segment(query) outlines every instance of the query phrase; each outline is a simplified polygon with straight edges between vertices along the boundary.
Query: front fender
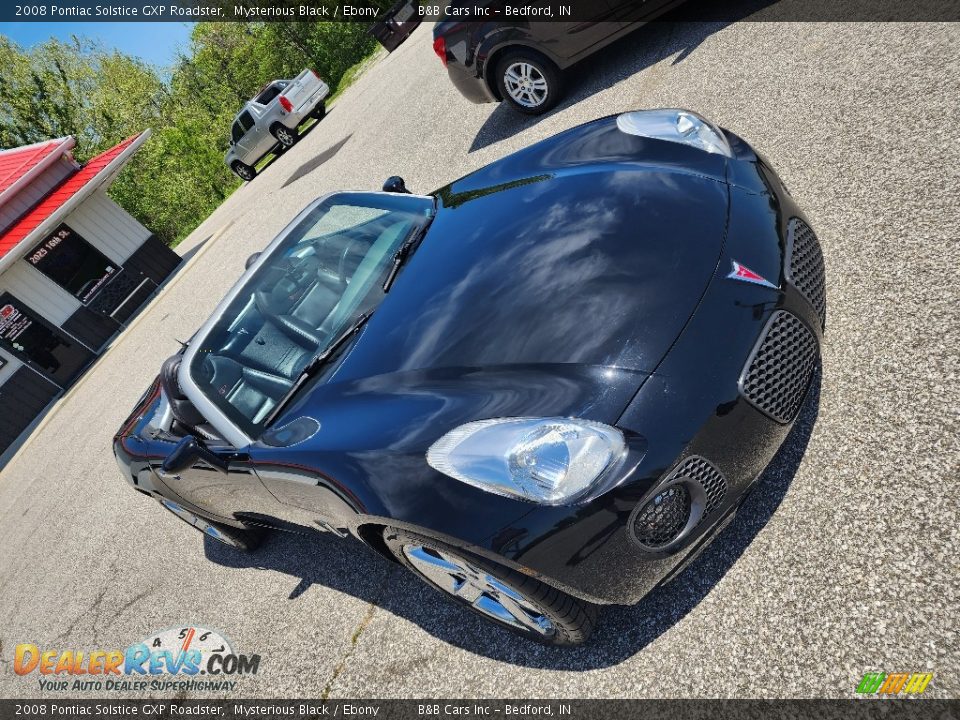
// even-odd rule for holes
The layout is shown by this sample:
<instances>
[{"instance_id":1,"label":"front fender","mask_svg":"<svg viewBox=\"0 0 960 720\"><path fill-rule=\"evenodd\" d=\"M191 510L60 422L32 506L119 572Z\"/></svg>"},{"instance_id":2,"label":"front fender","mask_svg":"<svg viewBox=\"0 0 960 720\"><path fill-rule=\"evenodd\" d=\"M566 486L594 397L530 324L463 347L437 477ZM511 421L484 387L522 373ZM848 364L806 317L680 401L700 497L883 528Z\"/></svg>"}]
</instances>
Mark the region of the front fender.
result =
<instances>
[{"instance_id":1,"label":"front fender","mask_svg":"<svg viewBox=\"0 0 960 720\"><path fill-rule=\"evenodd\" d=\"M351 528L368 521L406 523L410 527L460 538L467 543L480 543L515 518L531 510L531 504L482 491L435 471L426 462L426 451L440 437L457 426L479 419L523 416L532 417L571 416L613 424L647 375L643 372L572 364L419 370L325 384L305 393L305 397L276 422L279 427L310 416L321 428L309 439L284 449L257 442L251 450L259 474L276 498L311 512L327 511L330 490L344 501L333 503L342 513L335 519L340 527Z\"/></svg>"}]
</instances>

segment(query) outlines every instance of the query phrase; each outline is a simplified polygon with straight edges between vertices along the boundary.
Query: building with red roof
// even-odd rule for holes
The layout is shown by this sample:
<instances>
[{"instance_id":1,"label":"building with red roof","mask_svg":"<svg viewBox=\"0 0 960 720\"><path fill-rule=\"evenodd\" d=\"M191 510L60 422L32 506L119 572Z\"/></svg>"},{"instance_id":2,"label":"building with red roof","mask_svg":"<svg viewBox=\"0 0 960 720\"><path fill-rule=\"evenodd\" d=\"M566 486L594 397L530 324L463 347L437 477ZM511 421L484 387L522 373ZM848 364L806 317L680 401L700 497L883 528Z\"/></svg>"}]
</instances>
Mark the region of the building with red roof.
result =
<instances>
[{"instance_id":1,"label":"building with red roof","mask_svg":"<svg viewBox=\"0 0 960 720\"><path fill-rule=\"evenodd\" d=\"M180 264L181 258L105 194L113 180L150 134L148 130L124 140L81 166L72 156L76 141L70 136L0 151L0 465L44 410L84 372Z\"/></svg>"}]
</instances>

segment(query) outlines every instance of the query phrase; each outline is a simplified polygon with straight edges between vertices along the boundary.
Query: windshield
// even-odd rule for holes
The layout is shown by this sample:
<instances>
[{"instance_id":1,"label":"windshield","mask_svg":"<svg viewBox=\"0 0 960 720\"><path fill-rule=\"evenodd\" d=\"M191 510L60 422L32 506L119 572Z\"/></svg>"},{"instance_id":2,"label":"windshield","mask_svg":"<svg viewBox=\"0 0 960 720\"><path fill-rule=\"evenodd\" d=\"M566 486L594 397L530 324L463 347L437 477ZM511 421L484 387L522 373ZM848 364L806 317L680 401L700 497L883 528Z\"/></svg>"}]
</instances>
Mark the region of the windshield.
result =
<instances>
[{"instance_id":1,"label":"windshield","mask_svg":"<svg viewBox=\"0 0 960 720\"><path fill-rule=\"evenodd\" d=\"M433 200L419 196L370 193L342 193L328 197L309 210L269 247L199 332L186 353L187 383L180 379L186 393L209 421L236 445L236 433L221 427L224 418L249 439L257 438L272 409L286 395L305 366L365 314L377 306L384 297L383 282L401 245L428 222L433 212Z\"/></svg>"}]
</instances>

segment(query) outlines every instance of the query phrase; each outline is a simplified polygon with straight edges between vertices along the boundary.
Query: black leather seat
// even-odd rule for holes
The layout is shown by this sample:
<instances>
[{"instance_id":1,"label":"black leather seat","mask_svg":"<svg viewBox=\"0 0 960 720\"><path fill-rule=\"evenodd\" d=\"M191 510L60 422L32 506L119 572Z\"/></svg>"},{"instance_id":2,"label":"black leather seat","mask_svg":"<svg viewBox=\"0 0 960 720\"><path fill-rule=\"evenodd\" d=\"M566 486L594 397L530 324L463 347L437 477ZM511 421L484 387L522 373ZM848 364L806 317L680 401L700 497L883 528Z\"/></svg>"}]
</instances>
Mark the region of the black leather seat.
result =
<instances>
[{"instance_id":1,"label":"black leather seat","mask_svg":"<svg viewBox=\"0 0 960 720\"><path fill-rule=\"evenodd\" d=\"M306 257L291 262L291 269L287 271L271 285L267 283L258 291L266 307L273 313L279 316L290 316L316 329L336 304L346 285L330 276L315 257Z\"/></svg>"},{"instance_id":2,"label":"black leather seat","mask_svg":"<svg viewBox=\"0 0 960 720\"><path fill-rule=\"evenodd\" d=\"M222 397L253 423L259 425L292 386L291 380L245 366L226 356L212 354L204 359L201 373L212 394Z\"/></svg>"}]
</instances>

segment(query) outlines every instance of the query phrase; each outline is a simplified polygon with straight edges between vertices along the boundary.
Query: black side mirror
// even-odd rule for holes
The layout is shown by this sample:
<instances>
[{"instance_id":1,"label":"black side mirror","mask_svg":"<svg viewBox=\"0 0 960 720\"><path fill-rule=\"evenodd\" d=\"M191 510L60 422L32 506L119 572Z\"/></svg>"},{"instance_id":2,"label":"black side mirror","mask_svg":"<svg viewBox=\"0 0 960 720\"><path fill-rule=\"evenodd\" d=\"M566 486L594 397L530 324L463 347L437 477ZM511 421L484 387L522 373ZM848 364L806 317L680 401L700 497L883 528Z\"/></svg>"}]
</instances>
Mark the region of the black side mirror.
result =
<instances>
[{"instance_id":1,"label":"black side mirror","mask_svg":"<svg viewBox=\"0 0 960 720\"><path fill-rule=\"evenodd\" d=\"M261 252L255 252L246 259L245 264L245 269L248 269L257 261L261 254Z\"/></svg>"},{"instance_id":2,"label":"black side mirror","mask_svg":"<svg viewBox=\"0 0 960 720\"><path fill-rule=\"evenodd\" d=\"M382 189L385 192L409 194L411 193L406 187L403 178L399 176L390 176L384 183Z\"/></svg>"},{"instance_id":3,"label":"black side mirror","mask_svg":"<svg viewBox=\"0 0 960 720\"><path fill-rule=\"evenodd\" d=\"M202 444L196 437L189 435L180 440L161 465L162 474L175 475L194 466L199 461L203 461L218 471L226 474L228 470L228 462Z\"/></svg>"}]
</instances>

